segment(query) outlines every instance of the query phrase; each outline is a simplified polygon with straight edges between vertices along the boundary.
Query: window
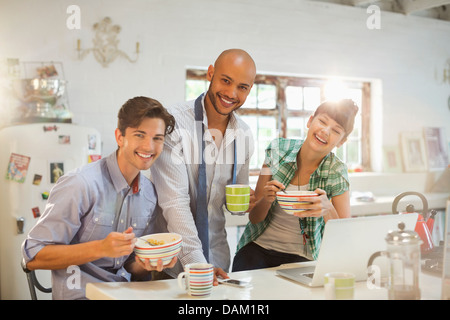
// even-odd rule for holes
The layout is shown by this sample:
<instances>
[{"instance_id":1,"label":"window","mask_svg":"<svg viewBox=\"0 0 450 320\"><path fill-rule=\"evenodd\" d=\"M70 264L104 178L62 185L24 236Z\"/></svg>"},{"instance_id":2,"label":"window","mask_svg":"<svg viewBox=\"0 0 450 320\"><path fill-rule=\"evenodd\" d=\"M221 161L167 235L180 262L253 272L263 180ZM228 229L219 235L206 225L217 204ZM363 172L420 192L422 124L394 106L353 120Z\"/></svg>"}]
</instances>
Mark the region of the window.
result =
<instances>
[{"instance_id":1,"label":"window","mask_svg":"<svg viewBox=\"0 0 450 320\"><path fill-rule=\"evenodd\" d=\"M304 77L265 75L258 74L251 91L245 103L237 112L241 117L251 128L255 142L255 151L250 164L253 174L258 174L264 161L265 149L271 140L277 137L284 137L304 139L306 136L308 120L320 103L328 99L335 99L348 98L353 100L360 108L355 120L354 129L343 146L334 150L337 156L343 160L349 168L361 167L366 171L370 171L369 128L370 100L370 83L366 82ZM186 100L194 99L208 88L209 84L206 78L206 70L188 69L186 83Z\"/></svg>"}]
</instances>

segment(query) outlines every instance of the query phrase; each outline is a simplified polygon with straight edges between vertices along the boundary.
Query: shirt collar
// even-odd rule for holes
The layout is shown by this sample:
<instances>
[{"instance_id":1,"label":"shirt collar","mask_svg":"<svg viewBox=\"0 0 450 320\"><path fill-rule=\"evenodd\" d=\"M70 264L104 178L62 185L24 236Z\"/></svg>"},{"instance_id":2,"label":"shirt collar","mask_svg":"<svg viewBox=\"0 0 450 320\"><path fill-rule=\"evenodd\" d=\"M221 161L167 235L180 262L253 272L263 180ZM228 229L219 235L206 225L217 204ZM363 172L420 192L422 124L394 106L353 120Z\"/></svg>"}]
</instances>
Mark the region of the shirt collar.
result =
<instances>
[{"instance_id":1,"label":"shirt collar","mask_svg":"<svg viewBox=\"0 0 450 320\"><path fill-rule=\"evenodd\" d=\"M113 184L116 191L119 192L130 187L125 179L122 174L118 165L117 158L117 151L112 153L106 158L106 162L109 173ZM133 194L139 192L141 184L140 181L141 174L139 173L133 181L131 185Z\"/></svg>"},{"instance_id":2,"label":"shirt collar","mask_svg":"<svg viewBox=\"0 0 450 320\"><path fill-rule=\"evenodd\" d=\"M292 163L292 168L293 170L297 170L297 163L296 161L298 152L299 152L304 142L304 140L297 140L294 145L292 149L286 155L284 159L285 164L286 163ZM328 178L329 170L324 170L325 166L325 162L330 161L330 154L327 154L322 160L319 165L317 169L315 170L313 174L317 175L324 178Z\"/></svg>"},{"instance_id":3,"label":"shirt collar","mask_svg":"<svg viewBox=\"0 0 450 320\"><path fill-rule=\"evenodd\" d=\"M141 174L140 171L133 181L131 185L133 195L139 192L140 190L141 182L140 184Z\"/></svg>"},{"instance_id":4,"label":"shirt collar","mask_svg":"<svg viewBox=\"0 0 450 320\"><path fill-rule=\"evenodd\" d=\"M302 145L303 145L303 140L296 140L294 145L290 151L285 155L284 162L293 162L294 164L294 168L297 169L296 158L297 160L297 155L300 150Z\"/></svg>"},{"instance_id":5,"label":"shirt collar","mask_svg":"<svg viewBox=\"0 0 450 320\"><path fill-rule=\"evenodd\" d=\"M201 101L203 113L203 123L206 128L208 128L208 121L205 105L205 98L207 93L205 92L202 97Z\"/></svg>"}]
</instances>

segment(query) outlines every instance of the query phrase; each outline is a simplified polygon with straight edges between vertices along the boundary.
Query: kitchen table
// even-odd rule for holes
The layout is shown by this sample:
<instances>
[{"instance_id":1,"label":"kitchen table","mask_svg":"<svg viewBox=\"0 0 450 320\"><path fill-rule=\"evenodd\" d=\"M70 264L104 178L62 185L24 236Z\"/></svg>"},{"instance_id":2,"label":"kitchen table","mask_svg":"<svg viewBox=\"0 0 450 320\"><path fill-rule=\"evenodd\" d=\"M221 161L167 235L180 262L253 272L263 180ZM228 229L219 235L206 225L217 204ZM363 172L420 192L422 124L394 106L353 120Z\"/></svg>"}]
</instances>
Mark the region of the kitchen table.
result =
<instances>
[{"instance_id":1,"label":"kitchen table","mask_svg":"<svg viewBox=\"0 0 450 320\"><path fill-rule=\"evenodd\" d=\"M283 265L279 267L229 273L230 278L249 281L251 285L246 288L241 288L224 285L220 285L213 288L211 296L202 298L189 296L184 290L179 287L176 279L141 282L88 283L86 289L86 295L88 299L109 300L194 300L200 301L207 300L319 300L325 299L324 287L311 288L282 277L276 274L276 269L297 267L299 265L314 265L315 261ZM442 278L422 272L420 278L421 298L425 300L440 300ZM369 288L366 281L358 281L355 286L355 300L383 300L388 298L387 290L383 288Z\"/></svg>"}]
</instances>

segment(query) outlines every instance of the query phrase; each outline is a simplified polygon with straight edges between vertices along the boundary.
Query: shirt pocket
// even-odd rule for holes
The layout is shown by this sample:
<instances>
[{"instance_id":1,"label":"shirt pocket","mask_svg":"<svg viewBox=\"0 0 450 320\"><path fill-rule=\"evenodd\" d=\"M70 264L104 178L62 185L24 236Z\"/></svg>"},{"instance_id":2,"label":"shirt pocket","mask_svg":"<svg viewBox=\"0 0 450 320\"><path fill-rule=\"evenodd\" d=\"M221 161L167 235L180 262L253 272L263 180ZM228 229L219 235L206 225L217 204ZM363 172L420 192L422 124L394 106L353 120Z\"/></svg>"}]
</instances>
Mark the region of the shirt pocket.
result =
<instances>
[{"instance_id":1,"label":"shirt pocket","mask_svg":"<svg viewBox=\"0 0 450 320\"><path fill-rule=\"evenodd\" d=\"M152 222L152 218L154 215L156 204L153 198L144 197L146 198L145 204L140 206L141 210L134 211L130 218L130 224L133 229L133 231L137 237L148 234L149 226Z\"/></svg>"},{"instance_id":2,"label":"shirt pocket","mask_svg":"<svg viewBox=\"0 0 450 320\"><path fill-rule=\"evenodd\" d=\"M133 232L137 235L135 236L140 236L143 234L144 230L148 228L150 219L150 216L136 216L131 218L131 225L133 229Z\"/></svg>"},{"instance_id":3,"label":"shirt pocket","mask_svg":"<svg viewBox=\"0 0 450 320\"><path fill-rule=\"evenodd\" d=\"M114 220L115 216L113 213L99 212L95 212L92 218L88 224L80 242L84 242L103 239L107 237L107 235L113 231Z\"/></svg>"}]
</instances>

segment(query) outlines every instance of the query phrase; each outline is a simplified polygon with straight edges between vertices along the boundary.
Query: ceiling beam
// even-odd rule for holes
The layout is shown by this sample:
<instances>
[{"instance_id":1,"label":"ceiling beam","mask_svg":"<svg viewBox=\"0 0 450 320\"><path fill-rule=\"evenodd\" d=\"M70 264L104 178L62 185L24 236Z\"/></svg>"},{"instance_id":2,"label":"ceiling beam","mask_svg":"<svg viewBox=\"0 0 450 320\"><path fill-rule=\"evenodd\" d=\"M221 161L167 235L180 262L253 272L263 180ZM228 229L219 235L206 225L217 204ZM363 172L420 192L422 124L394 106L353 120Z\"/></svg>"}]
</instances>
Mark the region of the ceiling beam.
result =
<instances>
[{"instance_id":1,"label":"ceiling beam","mask_svg":"<svg viewBox=\"0 0 450 320\"><path fill-rule=\"evenodd\" d=\"M399 5L401 9L404 14L408 14L419 11L425 10L450 4L450 0L396 0Z\"/></svg>"},{"instance_id":2,"label":"ceiling beam","mask_svg":"<svg viewBox=\"0 0 450 320\"><path fill-rule=\"evenodd\" d=\"M348 4L354 6L363 6L378 2L378 0L346 0L346 4Z\"/></svg>"}]
</instances>

